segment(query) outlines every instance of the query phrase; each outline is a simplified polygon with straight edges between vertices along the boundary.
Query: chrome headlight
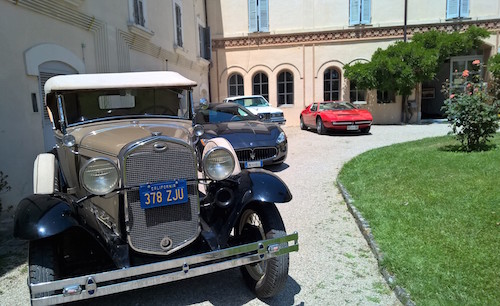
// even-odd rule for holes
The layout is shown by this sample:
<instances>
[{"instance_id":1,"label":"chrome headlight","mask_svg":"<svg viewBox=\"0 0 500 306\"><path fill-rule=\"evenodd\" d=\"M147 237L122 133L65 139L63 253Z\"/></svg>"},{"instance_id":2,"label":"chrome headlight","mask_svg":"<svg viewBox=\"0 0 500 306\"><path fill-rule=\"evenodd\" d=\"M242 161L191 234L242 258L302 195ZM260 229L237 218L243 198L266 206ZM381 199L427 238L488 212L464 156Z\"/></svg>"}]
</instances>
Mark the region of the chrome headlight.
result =
<instances>
[{"instance_id":1,"label":"chrome headlight","mask_svg":"<svg viewBox=\"0 0 500 306\"><path fill-rule=\"evenodd\" d=\"M205 155L203 159L203 166L205 173L210 179L217 180L223 180L230 176L233 172L235 167L235 160L233 156L230 151L225 148L221 147L214 147L208 151Z\"/></svg>"},{"instance_id":2,"label":"chrome headlight","mask_svg":"<svg viewBox=\"0 0 500 306\"><path fill-rule=\"evenodd\" d=\"M80 171L80 177L83 187L88 191L93 194L98 195L104 195L109 193L115 189L118 185L119 179L118 169L115 163L110 160L102 158L94 158L89 161L84 165Z\"/></svg>"},{"instance_id":3,"label":"chrome headlight","mask_svg":"<svg viewBox=\"0 0 500 306\"><path fill-rule=\"evenodd\" d=\"M276 143L279 144L283 143L286 139L286 136L284 132L281 132L277 138Z\"/></svg>"}]
</instances>

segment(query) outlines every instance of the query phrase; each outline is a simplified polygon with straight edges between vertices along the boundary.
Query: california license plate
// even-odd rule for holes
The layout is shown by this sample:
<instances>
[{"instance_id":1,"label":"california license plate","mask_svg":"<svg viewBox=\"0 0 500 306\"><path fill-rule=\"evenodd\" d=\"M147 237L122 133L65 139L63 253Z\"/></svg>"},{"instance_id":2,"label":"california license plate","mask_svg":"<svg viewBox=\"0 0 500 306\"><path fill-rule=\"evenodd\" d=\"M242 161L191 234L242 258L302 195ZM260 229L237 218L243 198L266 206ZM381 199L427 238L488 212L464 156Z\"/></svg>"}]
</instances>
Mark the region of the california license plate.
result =
<instances>
[{"instance_id":1,"label":"california license plate","mask_svg":"<svg viewBox=\"0 0 500 306\"><path fill-rule=\"evenodd\" d=\"M145 209L164 206L184 203L188 201L187 184L186 180L175 180L177 181L162 182L150 184L141 185L139 188L141 208Z\"/></svg>"},{"instance_id":2,"label":"california license plate","mask_svg":"<svg viewBox=\"0 0 500 306\"><path fill-rule=\"evenodd\" d=\"M248 161L250 162L245 162L245 168L251 168L258 167L262 167L263 165L262 161Z\"/></svg>"},{"instance_id":3,"label":"california license plate","mask_svg":"<svg viewBox=\"0 0 500 306\"><path fill-rule=\"evenodd\" d=\"M359 126L357 125L348 125L347 128L347 130L358 130L359 128Z\"/></svg>"}]
</instances>

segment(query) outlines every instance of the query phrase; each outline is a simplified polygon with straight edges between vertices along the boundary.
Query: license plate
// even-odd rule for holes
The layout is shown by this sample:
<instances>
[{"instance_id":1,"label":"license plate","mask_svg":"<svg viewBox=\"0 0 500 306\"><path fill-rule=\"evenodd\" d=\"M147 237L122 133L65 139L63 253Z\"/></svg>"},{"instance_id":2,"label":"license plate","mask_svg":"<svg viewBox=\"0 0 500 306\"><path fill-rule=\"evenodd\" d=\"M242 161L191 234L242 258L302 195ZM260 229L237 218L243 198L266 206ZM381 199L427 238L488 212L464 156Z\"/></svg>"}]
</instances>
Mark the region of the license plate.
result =
<instances>
[{"instance_id":1,"label":"license plate","mask_svg":"<svg viewBox=\"0 0 500 306\"><path fill-rule=\"evenodd\" d=\"M251 161L249 162L245 162L245 168L251 168L258 167L262 167L263 165L262 161Z\"/></svg>"},{"instance_id":2,"label":"license plate","mask_svg":"<svg viewBox=\"0 0 500 306\"><path fill-rule=\"evenodd\" d=\"M359 126L357 125L348 125L347 128L347 130L358 130L359 128Z\"/></svg>"},{"instance_id":3,"label":"license plate","mask_svg":"<svg viewBox=\"0 0 500 306\"><path fill-rule=\"evenodd\" d=\"M188 201L187 184L186 180L175 180L177 181L162 182L150 184L141 185L139 188L141 208L145 209L164 206L184 203Z\"/></svg>"}]
</instances>

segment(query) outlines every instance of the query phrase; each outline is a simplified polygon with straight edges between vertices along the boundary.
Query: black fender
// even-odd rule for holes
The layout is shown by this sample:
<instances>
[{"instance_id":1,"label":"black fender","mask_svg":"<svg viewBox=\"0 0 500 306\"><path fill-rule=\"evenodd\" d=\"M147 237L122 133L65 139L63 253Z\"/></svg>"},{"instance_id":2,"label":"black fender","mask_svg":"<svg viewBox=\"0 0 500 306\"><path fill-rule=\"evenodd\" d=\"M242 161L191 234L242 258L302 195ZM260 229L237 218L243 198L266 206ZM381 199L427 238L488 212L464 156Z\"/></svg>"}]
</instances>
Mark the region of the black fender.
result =
<instances>
[{"instance_id":1,"label":"black fender","mask_svg":"<svg viewBox=\"0 0 500 306\"><path fill-rule=\"evenodd\" d=\"M261 169L250 169L241 171L242 178L238 184L239 194L243 194L241 202L236 204L241 209L249 203L256 201L272 203L284 203L288 202L292 199L292 195L286 184L277 176L273 173L269 171Z\"/></svg>"},{"instance_id":2,"label":"black fender","mask_svg":"<svg viewBox=\"0 0 500 306\"><path fill-rule=\"evenodd\" d=\"M230 190L231 196L224 197L224 208L216 208L219 210L224 210L228 213L216 213L216 215L224 215L225 219L210 225L216 234L217 243L218 247L227 245L228 239L233 227L235 226L246 206L256 202L260 205L274 205L274 203L284 203L288 202L292 199L292 195L286 184L277 176L272 172L262 169L250 169L243 170L238 174L227 179L216 183L209 187L208 198L213 199L217 207L217 193L221 190Z\"/></svg>"},{"instance_id":3,"label":"black fender","mask_svg":"<svg viewBox=\"0 0 500 306\"><path fill-rule=\"evenodd\" d=\"M49 195L32 195L21 200L17 207L14 218L14 237L25 240L34 240L53 236L63 232L70 228L80 226L75 217L70 204L59 198Z\"/></svg>"}]
</instances>

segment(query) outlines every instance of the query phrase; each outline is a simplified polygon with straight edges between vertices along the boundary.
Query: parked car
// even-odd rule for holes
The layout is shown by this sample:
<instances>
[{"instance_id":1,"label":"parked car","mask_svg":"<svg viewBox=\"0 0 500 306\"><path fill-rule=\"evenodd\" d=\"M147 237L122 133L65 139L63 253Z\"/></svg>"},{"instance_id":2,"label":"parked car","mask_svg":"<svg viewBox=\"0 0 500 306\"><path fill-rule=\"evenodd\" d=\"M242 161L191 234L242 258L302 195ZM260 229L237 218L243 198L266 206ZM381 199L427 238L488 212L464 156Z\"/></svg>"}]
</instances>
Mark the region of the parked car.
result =
<instances>
[{"instance_id":1,"label":"parked car","mask_svg":"<svg viewBox=\"0 0 500 306\"><path fill-rule=\"evenodd\" d=\"M272 297L281 290L288 278L289 252L298 251L298 233L286 234L284 224L275 204L291 201L292 195L284 182L272 173L260 169L240 170L235 151L226 139L218 137L207 140L202 152L196 153L196 144L203 133L202 125L194 125L192 89L197 84L174 72L138 72L132 73L93 74L58 76L49 79L45 85L46 101L57 145L52 152L39 154L34 163L34 194L22 200L16 208L14 236L29 241L29 286L33 305L57 304L101 296L192 277L240 266L246 282L258 297Z\"/></svg>"},{"instance_id":2,"label":"parked car","mask_svg":"<svg viewBox=\"0 0 500 306\"><path fill-rule=\"evenodd\" d=\"M222 137L228 140L231 144L235 151L242 168L251 168L283 163L287 156L287 137L283 130L277 125L272 123L259 121L259 117L253 114L246 108L238 104L229 102L227 103L213 103L197 111L195 118L195 123L203 125L205 132L198 143L200 147L198 152L202 152L204 144L209 140L216 137Z\"/></svg>"},{"instance_id":3,"label":"parked car","mask_svg":"<svg viewBox=\"0 0 500 306\"><path fill-rule=\"evenodd\" d=\"M373 119L371 113L367 110L359 109L349 102L341 101L326 101L322 102L316 102L308 106L301 112L300 119L300 126L303 131L309 128L315 128L319 134L325 134L327 130L338 131L354 131L364 133L369 133Z\"/></svg>"},{"instance_id":4,"label":"parked car","mask_svg":"<svg viewBox=\"0 0 500 306\"><path fill-rule=\"evenodd\" d=\"M260 116L263 120L273 122L273 123L284 124L286 123L283 113L280 109L270 106L269 102L261 95L252 95L248 96L241 96L229 97L223 100L223 102L230 102L237 103L247 108L254 114Z\"/></svg>"}]
</instances>

